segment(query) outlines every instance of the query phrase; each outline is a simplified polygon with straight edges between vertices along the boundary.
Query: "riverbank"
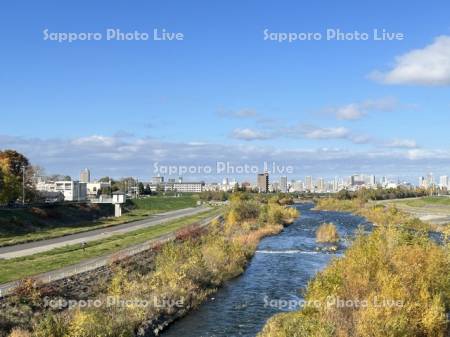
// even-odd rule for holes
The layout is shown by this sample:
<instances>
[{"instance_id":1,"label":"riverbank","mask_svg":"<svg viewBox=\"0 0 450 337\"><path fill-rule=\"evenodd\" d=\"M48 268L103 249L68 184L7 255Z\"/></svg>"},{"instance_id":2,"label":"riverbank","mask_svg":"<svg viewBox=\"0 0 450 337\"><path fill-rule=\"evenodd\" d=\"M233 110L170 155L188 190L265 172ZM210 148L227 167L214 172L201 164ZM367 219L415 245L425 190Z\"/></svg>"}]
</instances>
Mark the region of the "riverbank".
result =
<instances>
[{"instance_id":1,"label":"riverbank","mask_svg":"<svg viewBox=\"0 0 450 337\"><path fill-rule=\"evenodd\" d=\"M294 205L301 213L300 217L296 219L292 225L285 227L280 234L266 237L260 241L254 255L243 273L237 277L228 281L215 293L209 296L206 301L195 310L172 324L162 333L160 337L228 337L232 336L253 337L262 329L266 321L275 314L289 310L295 310L303 298L302 290L314 276L318 272L328 265L334 258L342 255L357 231L361 226L367 231L371 231L371 225L363 218L346 213L317 211L312 210L312 203ZM341 240L336 252L317 251L316 232L322 223L332 223L336 225Z\"/></svg>"},{"instance_id":2,"label":"riverbank","mask_svg":"<svg viewBox=\"0 0 450 337\"><path fill-rule=\"evenodd\" d=\"M54 238L91 231L97 229L106 228L146 218L154 214L186 208L196 207L197 199L192 196L170 197L160 196L153 196L145 198L128 200L122 217L114 218L114 208L112 204L72 203L63 204L44 204L32 207L8 209L0 208L0 247L8 246Z\"/></svg>"},{"instance_id":3,"label":"riverbank","mask_svg":"<svg viewBox=\"0 0 450 337\"><path fill-rule=\"evenodd\" d=\"M107 290L92 299L106 304L109 297L120 299L115 306L86 307L76 306L64 311L46 309L34 315L32 320L18 326L25 337L31 330L40 336L61 336L80 337L149 335L161 329L161 318L176 317L196 307L205 300L208 295L220 288L224 281L233 278L242 273L255 250L257 244L262 237L282 231L282 223L289 222L298 215L295 210L282 206L275 201L264 203L248 199L245 195L238 195L231 201L224 223L213 223L207 233L200 235L196 232L180 233L180 239L175 243L169 243L159 248L151 270L130 270L125 267L115 272ZM150 304L144 307L132 305L123 305L119 303L135 303L136 299ZM43 305L41 296L37 296L37 306ZM156 305L163 302L170 305Z\"/></svg>"},{"instance_id":4,"label":"riverbank","mask_svg":"<svg viewBox=\"0 0 450 337\"><path fill-rule=\"evenodd\" d=\"M450 257L448 244L439 245L430 238L422 222L392 208L386 208L382 205L367 207L358 207L359 200L341 201L334 199L318 202L316 209L354 211L379 224L370 235L360 233L342 258L334 260L309 283L306 292L304 306L297 311L275 315L267 323L259 335L261 337L287 337L295 335L299 337L404 336L444 337L450 332L446 315L450 307Z\"/></svg>"}]
</instances>

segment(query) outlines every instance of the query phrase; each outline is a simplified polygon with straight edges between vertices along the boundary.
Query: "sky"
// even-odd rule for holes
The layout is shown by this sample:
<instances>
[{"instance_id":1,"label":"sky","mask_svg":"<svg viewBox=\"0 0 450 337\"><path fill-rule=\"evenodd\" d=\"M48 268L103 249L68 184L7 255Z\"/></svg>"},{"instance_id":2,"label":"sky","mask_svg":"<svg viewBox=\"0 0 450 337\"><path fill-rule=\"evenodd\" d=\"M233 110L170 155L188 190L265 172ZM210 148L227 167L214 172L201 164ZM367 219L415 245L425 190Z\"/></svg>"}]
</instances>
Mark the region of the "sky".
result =
<instances>
[{"instance_id":1,"label":"sky","mask_svg":"<svg viewBox=\"0 0 450 337\"><path fill-rule=\"evenodd\" d=\"M76 178L84 167L90 168L94 177L110 176L115 177L135 176L142 180L171 171L173 176L183 175L190 180L215 180L223 177L254 180L254 170L235 173L248 164L262 171L266 162L292 171L274 170L273 175L287 175L293 179L303 179L306 175L329 177L366 173L417 181L417 177L432 172L436 175L450 174L450 19L450 3L444 0L421 2L383 0L364 4L359 1L169 1L18 1L3 2L0 7L0 150L11 148L24 153L33 164L43 167L47 173L69 174ZM107 29L128 33L148 33L148 40L107 38ZM69 33L82 38L83 33L97 33L98 39L68 41L56 40ZM160 38L162 32L183 34L179 40L154 40L155 28ZM387 32L390 39L374 40L373 29ZM217 171L218 162L227 164L236 170ZM341 40L327 36L327 32L347 33ZM308 32L321 38L301 40ZM281 40L284 34L291 34L293 41ZM367 39L357 39L358 34L367 33Z\"/></svg>"}]
</instances>

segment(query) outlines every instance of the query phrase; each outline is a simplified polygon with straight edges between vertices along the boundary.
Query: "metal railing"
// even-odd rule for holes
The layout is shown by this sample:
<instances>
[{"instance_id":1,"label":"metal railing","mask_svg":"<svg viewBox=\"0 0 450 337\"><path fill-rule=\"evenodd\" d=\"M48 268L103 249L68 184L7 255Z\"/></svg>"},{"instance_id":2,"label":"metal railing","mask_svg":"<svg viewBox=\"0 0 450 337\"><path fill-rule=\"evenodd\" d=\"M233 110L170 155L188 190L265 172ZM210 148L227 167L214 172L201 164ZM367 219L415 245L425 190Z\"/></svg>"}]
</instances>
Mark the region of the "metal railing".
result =
<instances>
[{"instance_id":1,"label":"metal railing","mask_svg":"<svg viewBox=\"0 0 450 337\"><path fill-rule=\"evenodd\" d=\"M65 267L61 269L40 274L29 277L41 283L48 283L63 279L97 269L109 265L113 262L116 262L143 252L165 243L175 240L177 236L177 232L175 231L155 238L140 244L135 245L107 255L87 260L71 266ZM10 293L19 285L20 281L14 281L0 285L0 298ZM202 228L206 227L215 219L219 219L222 215L215 215L203 220L198 224L197 228ZM190 227L188 226L179 229Z\"/></svg>"}]
</instances>

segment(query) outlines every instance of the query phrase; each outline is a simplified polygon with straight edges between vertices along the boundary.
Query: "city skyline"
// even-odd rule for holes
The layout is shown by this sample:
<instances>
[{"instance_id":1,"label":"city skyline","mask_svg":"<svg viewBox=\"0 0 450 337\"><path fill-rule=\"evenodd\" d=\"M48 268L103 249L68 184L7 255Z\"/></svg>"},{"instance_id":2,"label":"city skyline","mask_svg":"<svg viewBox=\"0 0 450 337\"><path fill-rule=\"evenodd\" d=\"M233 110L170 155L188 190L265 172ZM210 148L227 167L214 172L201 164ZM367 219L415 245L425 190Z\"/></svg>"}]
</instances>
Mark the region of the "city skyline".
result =
<instances>
[{"instance_id":1,"label":"city skyline","mask_svg":"<svg viewBox=\"0 0 450 337\"><path fill-rule=\"evenodd\" d=\"M100 176L135 176L141 179L154 175L152 168L155 163L170 165L213 165L217 161L229 161L236 165L248 164L259 165L265 160L292 166L297 177L312 174L325 177L370 172L378 176L386 175L415 182L418 176L430 172L445 176L450 170L450 141L447 136L450 123L448 88L450 84L450 31L447 14L450 4L438 0L425 12L419 5L404 1L394 3L383 1L362 7L355 1L346 6L326 4L334 10L323 11L324 3L310 4L306 12L300 3L288 2L289 11L280 12L276 4L261 4L255 0L240 4L238 11L233 4L201 2L192 17L185 17L191 6L181 2L172 8L170 4L139 2L130 7L117 4L109 4L110 17L102 16L104 5L80 1L68 11L52 4L27 4L27 20L21 20L24 11L20 3L3 5L0 23L5 53L0 54L4 81L0 82L2 119L0 126L0 149L14 149L23 153L35 164L45 167L49 173L65 173L75 177L81 167L89 167ZM156 29L182 33L185 39L178 41L85 41L63 42L46 40L45 32L104 32L109 28L129 32L152 32ZM329 29L338 29L343 32L371 32L375 29L404 34L404 39L391 41L341 41L333 40L282 42L265 39L266 32L324 33ZM406 10L408 19L402 19Z\"/></svg>"}]
</instances>

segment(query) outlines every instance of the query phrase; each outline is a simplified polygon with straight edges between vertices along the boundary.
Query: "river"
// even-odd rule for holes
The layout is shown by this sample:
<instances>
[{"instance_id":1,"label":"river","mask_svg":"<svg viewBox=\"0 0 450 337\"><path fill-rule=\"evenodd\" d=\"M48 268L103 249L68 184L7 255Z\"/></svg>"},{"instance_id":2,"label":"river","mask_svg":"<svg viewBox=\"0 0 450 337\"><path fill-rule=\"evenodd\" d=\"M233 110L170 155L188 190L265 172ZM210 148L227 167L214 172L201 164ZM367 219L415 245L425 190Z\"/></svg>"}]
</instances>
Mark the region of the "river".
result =
<instances>
[{"instance_id":1,"label":"river","mask_svg":"<svg viewBox=\"0 0 450 337\"><path fill-rule=\"evenodd\" d=\"M318 211L312 210L313 204L296 205L302 216L278 235L265 238L261 241L254 256L245 272L240 276L228 282L205 303L196 310L171 325L161 336L166 337L216 337L255 336L261 330L268 318L279 312L298 309L291 305L302 300L301 291L315 274L326 266L333 257L342 255L348 243L347 238L352 237L359 225L363 225L366 230L370 230L370 224L363 218L346 213ZM323 222L332 222L337 226L340 237L344 239L340 247L335 254L316 251L315 231ZM276 300L281 306L273 307Z\"/></svg>"}]
</instances>

